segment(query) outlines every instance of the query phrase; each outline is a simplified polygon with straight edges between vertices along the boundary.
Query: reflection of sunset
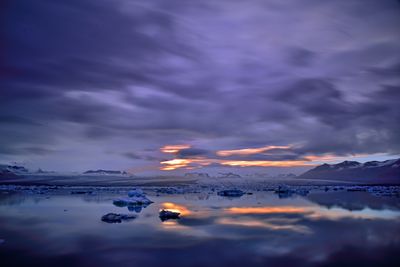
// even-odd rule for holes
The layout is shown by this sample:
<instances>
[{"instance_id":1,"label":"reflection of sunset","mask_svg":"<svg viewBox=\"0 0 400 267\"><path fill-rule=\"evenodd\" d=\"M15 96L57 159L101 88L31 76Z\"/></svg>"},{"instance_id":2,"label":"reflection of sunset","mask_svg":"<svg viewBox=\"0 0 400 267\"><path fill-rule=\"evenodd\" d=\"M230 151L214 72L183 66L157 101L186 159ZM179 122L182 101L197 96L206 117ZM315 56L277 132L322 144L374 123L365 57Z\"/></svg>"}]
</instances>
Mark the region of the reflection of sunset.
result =
<instances>
[{"instance_id":1,"label":"reflection of sunset","mask_svg":"<svg viewBox=\"0 0 400 267\"><path fill-rule=\"evenodd\" d=\"M217 223L225 225L241 226L250 227L259 227L266 228L272 230L287 230L302 233L310 233L310 229L308 227L300 225L290 224L279 224L279 225L271 223L271 222L254 219L243 219L237 220L239 219L225 218L221 218L217 220Z\"/></svg>"},{"instance_id":2,"label":"reflection of sunset","mask_svg":"<svg viewBox=\"0 0 400 267\"><path fill-rule=\"evenodd\" d=\"M265 147L255 148L248 148L232 150L221 150L216 152L217 155L219 156L223 156L242 155L249 155L261 153L265 152L269 150L278 149L288 149L292 147L290 146L263 146Z\"/></svg>"},{"instance_id":3,"label":"reflection of sunset","mask_svg":"<svg viewBox=\"0 0 400 267\"><path fill-rule=\"evenodd\" d=\"M306 209L302 207L286 206L280 206L278 207L234 207L226 209L227 213L238 214L264 214L283 213L305 213Z\"/></svg>"},{"instance_id":4,"label":"reflection of sunset","mask_svg":"<svg viewBox=\"0 0 400 267\"><path fill-rule=\"evenodd\" d=\"M167 220L169 221L165 221L161 222L161 226L163 229L177 231L189 231L191 230L190 227L185 226L178 223L177 221L173 220Z\"/></svg>"},{"instance_id":5,"label":"reflection of sunset","mask_svg":"<svg viewBox=\"0 0 400 267\"><path fill-rule=\"evenodd\" d=\"M233 207L225 209L226 213L238 215L265 214L300 214L310 219L317 220L323 219L334 220L338 220L343 218L366 219L375 219L379 218L381 219L396 218L400 217L400 213L392 211L386 211L384 212L372 210L367 208L359 211L351 211L339 208L333 208L329 209L317 207L310 207L283 206L273 207L270 206L266 207Z\"/></svg>"},{"instance_id":6,"label":"reflection of sunset","mask_svg":"<svg viewBox=\"0 0 400 267\"><path fill-rule=\"evenodd\" d=\"M165 220L167 221L162 221L162 224L169 226L173 226L177 225L177 222L173 220Z\"/></svg>"},{"instance_id":7,"label":"reflection of sunset","mask_svg":"<svg viewBox=\"0 0 400 267\"><path fill-rule=\"evenodd\" d=\"M192 212L186 207L182 205L177 204L170 202L166 202L162 203L162 208L167 210L180 213L180 215L184 216L186 215L190 215Z\"/></svg>"},{"instance_id":8,"label":"reflection of sunset","mask_svg":"<svg viewBox=\"0 0 400 267\"><path fill-rule=\"evenodd\" d=\"M400 218L400 212L396 211L387 210L383 211L377 210L373 210L368 208L364 208L363 210L352 211L344 209L338 208L333 208L329 209L313 209L313 212L309 213L307 217L314 220L319 220L323 219L332 220L339 220L344 218L361 219L391 219Z\"/></svg>"}]
</instances>

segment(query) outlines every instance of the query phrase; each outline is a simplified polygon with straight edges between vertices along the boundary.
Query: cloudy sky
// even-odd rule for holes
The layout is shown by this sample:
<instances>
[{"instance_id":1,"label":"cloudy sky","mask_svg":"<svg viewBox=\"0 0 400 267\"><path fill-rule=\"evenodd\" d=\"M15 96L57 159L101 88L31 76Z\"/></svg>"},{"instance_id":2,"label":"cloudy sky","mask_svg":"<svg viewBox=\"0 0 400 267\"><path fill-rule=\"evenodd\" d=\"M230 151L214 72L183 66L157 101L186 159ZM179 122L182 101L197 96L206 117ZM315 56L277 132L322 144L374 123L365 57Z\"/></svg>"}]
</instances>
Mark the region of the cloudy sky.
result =
<instances>
[{"instance_id":1,"label":"cloudy sky","mask_svg":"<svg viewBox=\"0 0 400 267\"><path fill-rule=\"evenodd\" d=\"M0 7L0 163L16 162L30 167L51 170L123 169L138 173L176 173L198 170L211 172L218 170L269 172L273 171L286 172L303 170L321 162L336 162L345 159L368 160L394 158L400 154L400 3L394 0L344 0L340 1L298 0L204 0L198 1L176 0L150 0L146 1L112 0L5 0Z\"/></svg>"}]
</instances>

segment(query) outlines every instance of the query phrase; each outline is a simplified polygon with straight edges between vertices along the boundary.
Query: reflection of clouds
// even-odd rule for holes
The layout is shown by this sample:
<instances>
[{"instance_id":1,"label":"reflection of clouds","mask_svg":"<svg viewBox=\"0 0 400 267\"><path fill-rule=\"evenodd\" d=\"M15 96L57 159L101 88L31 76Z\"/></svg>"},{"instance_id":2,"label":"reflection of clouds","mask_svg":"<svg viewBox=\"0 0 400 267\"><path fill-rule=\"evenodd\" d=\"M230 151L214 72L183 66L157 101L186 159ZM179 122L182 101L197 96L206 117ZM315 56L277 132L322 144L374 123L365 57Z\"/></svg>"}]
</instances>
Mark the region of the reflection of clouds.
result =
<instances>
[{"instance_id":1,"label":"reflection of clouds","mask_svg":"<svg viewBox=\"0 0 400 267\"><path fill-rule=\"evenodd\" d=\"M307 210L303 207L287 206L282 206L276 207L272 206L269 206L265 207L232 207L225 210L229 213L236 214L265 214L284 213L305 213L306 211Z\"/></svg>"},{"instance_id":2,"label":"reflection of clouds","mask_svg":"<svg viewBox=\"0 0 400 267\"><path fill-rule=\"evenodd\" d=\"M190 230L190 227L189 227L182 225L178 224L175 220L166 220L168 221L163 221L161 222L162 228L172 230Z\"/></svg>"},{"instance_id":3,"label":"reflection of clouds","mask_svg":"<svg viewBox=\"0 0 400 267\"><path fill-rule=\"evenodd\" d=\"M210 233L204 229L197 227L196 227L185 225L181 223L180 222L181 218L177 220L170 220L162 221L161 224L161 228L168 231L173 231L180 234L184 235L202 237L209 237ZM180 208L181 211L185 209L182 209L183 206L178 205L174 204L174 208ZM165 206L172 206L167 204L173 204L174 203L162 203L168 205ZM174 210L175 209L170 209L170 210Z\"/></svg>"},{"instance_id":4,"label":"reflection of clouds","mask_svg":"<svg viewBox=\"0 0 400 267\"><path fill-rule=\"evenodd\" d=\"M165 202L161 204L162 208L168 210L180 213L188 219L193 225L185 223L184 218L175 221L166 221L161 224L164 229L173 230L184 231L187 233L192 233L199 230L197 226L193 221L200 220L205 217L206 217L216 225L223 225L238 226L258 228L262 228L274 231L282 230L291 231L299 233L311 233L311 230L306 226L294 224L300 220L297 218L281 218L283 217L262 219L256 218L252 218L248 216L244 217L225 217L224 212L213 214L209 211L200 214L192 212L187 206L170 202ZM296 213L294 214L304 213L305 209L302 207L282 206L284 207L249 207L245 208L235 207L229 208L225 211L233 215L257 214L276 213L289 214Z\"/></svg>"},{"instance_id":5,"label":"reflection of clouds","mask_svg":"<svg viewBox=\"0 0 400 267\"><path fill-rule=\"evenodd\" d=\"M27 200L28 197L24 195L20 194L10 193L3 193L1 194L0 195L0 206L8 206L19 205L23 203ZM30 196L29 196L30 198L32 197Z\"/></svg>"},{"instance_id":6,"label":"reflection of clouds","mask_svg":"<svg viewBox=\"0 0 400 267\"><path fill-rule=\"evenodd\" d=\"M16 193L12 192L8 193L0 192L0 206L18 206L23 204L26 202L38 204L39 203L47 200L51 197L48 195L31 195L27 193Z\"/></svg>"},{"instance_id":7,"label":"reflection of clouds","mask_svg":"<svg viewBox=\"0 0 400 267\"><path fill-rule=\"evenodd\" d=\"M183 217L179 220L162 222L161 228L180 232L186 235L201 236L215 235L220 236L225 236L224 231L219 230L214 231L220 227L232 226L236 228L241 227L247 231L253 229L256 231L269 231L277 233L282 232L290 232L300 234L311 234L315 232L313 228L314 222L323 221L338 221L347 219L362 220L370 220L374 219L387 220L395 219L400 217L400 213L395 211L387 210L372 210L367 208L360 211L351 211L340 208L333 208L329 209L324 207L304 205L300 206L293 205L277 206L229 207L221 211L209 210L204 210L200 212L195 212L185 205L171 202L165 202L161 204L161 208L180 213ZM205 228L205 225L209 225L210 229Z\"/></svg>"},{"instance_id":8,"label":"reflection of clouds","mask_svg":"<svg viewBox=\"0 0 400 267\"><path fill-rule=\"evenodd\" d=\"M336 192L308 194L307 199L312 201L320 206L324 206L328 208L340 207L341 208L352 211L357 210L363 210L364 208L368 208L376 210L388 209L395 210L400 210L400 203L397 198L387 198L377 197L373 195L368 192L353 192L352 191L350 195L348 192L340 191Z\"/></svg>"},{"instance_id":9,"label":"reflection of clouds","mask_svg":"<svg viewBox=\"0 0 400 267\"><path fill-rule=\"evenodd\" d=\"M311 234L312 233L311 229L306 226L301 225L289 224L274 224L273 221L266 220L248 219L250 218L241 219L235 218L237 219L229 218L221 218L216 220L216 223L224 225L242 226L249 227L260 227L275 231L280 230L285 230L290 231L307 234Z\"/></svg>"},{"instance_id":10,"label":"reflection of clouds","mask_svg":"<svg viewBox=\"0 0 400 267\"><path fill-rule=\"evenodd\" d=\"M361 219L395 219L400 217L400 212L396 211L388 210L374 210L367 208L357 211L350 211L345 209L339 208L335 208L329 209L320 207L308 206L303 207L295 206L268 206L264 207L233 207L225 209L225 213L237 215L266 214L298 214L302 215L306 218L316 220L337 220L346 218Z\"/></svg>"},{"instance_id":11,"label":"reflection of clouds","mask_svg":"<svg viewBox=\"0 0 400 267\"><path fill-rule=\"evenodd\" d=\"M313 212L309 213L307 217L313 219L319 219L338 220L347 218L358 219L380 219L389 220L393 219L400 218L400 212L396 211L386 210L374 210L367 208L362 209L364 210L354 211L350 211L345 209L339 208L326 209L324 208L314 208Z\"/></svg>"},{"instance_id":12,"label":"reflection of clouds","mask_svg":"<svg viewBox=\"0 0 400 267\"><path fill-rule=\"evenodd\" d=\"M53 255L60 251L67 251L73 253L83 253L82 257L107 253L117 259L124 257L133 262L137 262L144 258L156 259L153 263L141 262L143 266L161 266L166 255L178 265L191 265L195 259L199 266L224 266L228 264L242 266L314 266L321 265L333 259L336 264L331 266L340 266L336 250L343 250L347 259L361 260L370 257L386 258L388 248L398 249L399 239L397 234L400 220L391 218L398 218L399 213L386 210L366 209L360 211L349 211L338 207L330 209L315 205L302 199L293 199L277 200L272 192L269 199L263 192L244 199L232 201L211 196L208 201L198 201L196 196L190 199L183 195L166 196L147 208L132 224L111 226L119 230L110 231L110 226L98 223L99 215L105 211L118 212L118 208L114 207L109 200L100 205L96 203L90 203L77 196L52 197L51 200L32 205L31 196L27 196L27 201L18 206L9 207L0 205L0 217L2 233L7 242L7 246L13 244L7 240L15 241L19 249L26 249L25 255L17 251L21 257L33 252L42 252L47 255ZM156 216L159 208L175 209L185 215L180 219L160 222ZM202 261L203 255L216 255L206 262ZM375 264L370 266L381 266L385 264ZM67 214L62 210L68 208Z\"/></svg>"}]
</instances>

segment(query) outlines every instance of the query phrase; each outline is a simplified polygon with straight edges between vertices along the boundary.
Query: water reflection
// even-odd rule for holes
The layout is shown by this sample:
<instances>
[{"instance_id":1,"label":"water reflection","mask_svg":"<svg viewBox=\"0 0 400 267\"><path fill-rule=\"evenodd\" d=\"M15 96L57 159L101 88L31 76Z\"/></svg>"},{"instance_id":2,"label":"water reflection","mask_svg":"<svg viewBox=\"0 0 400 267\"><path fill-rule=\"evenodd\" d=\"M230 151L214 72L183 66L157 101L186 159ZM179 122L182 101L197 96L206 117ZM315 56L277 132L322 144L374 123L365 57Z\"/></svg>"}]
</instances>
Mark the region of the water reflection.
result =
<instances>
[{"instance_id":1,"label":"water reflection","mask_svg":"<svg viewBox=\"0 0 400 267\"><path fill-rule=\"evenodd\" d=\"M290 206L281 206L279 207L268 206L264 207L232 207L225 210L226 212L234 214L265 214L284 213L304 213L306 212L306 208L302 207Z\"/></svg>"},{"instance_id":2,"label":"water reflection","mask_svg":"<svg viewBox=\"0 0 400 267\"><path fill-rule=\"evenodd\" d=\"M173 220L164 220L166 221L161 221L162 225L162 226L164 229L173 230L188 230L190 227L179 224L177 221Z\"/></svg>"},{"instance_id":3,"label":"water reflection","mask_svg":"<svg viewBox=\"0 0 400 267\"><path fill-rule=\"evenodd\" d=\"M273 220L275 219L267 220L263 220L265 221L255 219L243 218L236 219L230 218L220 218L215 222L223 225L227 225L253 227L260 227L275 231L284 230L296 232L301 233L308 234L312 233L311 229L306 226L292 224L298 220Z\"/></svg>"},{"instance_id":4,"label":"water reflection","mask_svg":"<svg viewBox=\"0 0 400 267\"><path fill-rule=\"evenodd\" d=\"M374 210L369 208L365 208L361 210L352 211L340 208L331 208L329 209L321 207L311 206L307 207L287 206L276 207L270 206L265 207L232 207L224 210L229 214L300 214L308 218L313 219L325 219L336 220L346 218L374 219L395 219L400 217L400 213L398 211L388 210Z\"/></svg>"},{"instance_id":5,"label":"water reflection","mask_svg":"<svg viewBox=\"0 0 400 267\"><path fill-rule=\"evenodd\" d=\"M328 266L343 266L347 264L371 266L396 266L399 262L397 255L400 248L400 210L394 205L383 205L371 207L368 203L356 210L350 210L337 205L326 206L302 197L282 199L270 192L259 192L252 195L246 195L239 199L232 200L213 195L199 198L196 194L182 195L150 196L154 203L140 212L135 220L120 224L109 224L101 222L101 216L111 212L120 213L122 209L111 204L116 195L94 196L95 201L90 201L90 196L64 195L55 195L48 199L44 197L39 201L33 196L17 194L1 197L0 206L0 239L5 241L0 245L0 257L7 266L105 266L116 265L123 266L132 263L143 266ZM161 208L181 213L180 219L161 222L157 216ZM360 195L359 203L363 203L361 199L371 199Z\"/></svg>"}]
</instances>

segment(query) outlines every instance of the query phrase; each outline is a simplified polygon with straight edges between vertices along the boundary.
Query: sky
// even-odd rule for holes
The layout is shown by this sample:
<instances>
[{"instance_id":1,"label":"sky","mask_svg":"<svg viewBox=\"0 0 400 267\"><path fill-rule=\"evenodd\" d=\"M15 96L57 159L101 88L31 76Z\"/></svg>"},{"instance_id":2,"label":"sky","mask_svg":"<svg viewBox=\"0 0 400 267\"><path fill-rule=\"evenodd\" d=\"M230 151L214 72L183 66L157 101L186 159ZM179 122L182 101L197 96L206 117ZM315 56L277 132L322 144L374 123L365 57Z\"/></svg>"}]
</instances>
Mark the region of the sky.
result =
<instances>
[{"instance_id":1,"label":"sky","mask_svg":"<svg viewBox=\"0 0 400 267\"><path fill-rule=\"evenodd\" d=\"M17 163L32 168L60 171L82 171L90 169L128 170L133 173L148 174L175 174L189 172L216 172L220 171L274 173L300 172L323 162L338 162L346 159L363 161L397 158L400 154L400 2L393 0L346 0L328 1L306 0L200 0L149 0L145 1L111 0L5 0L0 5L0 163Z\"/></svg>"}]
</instances>

